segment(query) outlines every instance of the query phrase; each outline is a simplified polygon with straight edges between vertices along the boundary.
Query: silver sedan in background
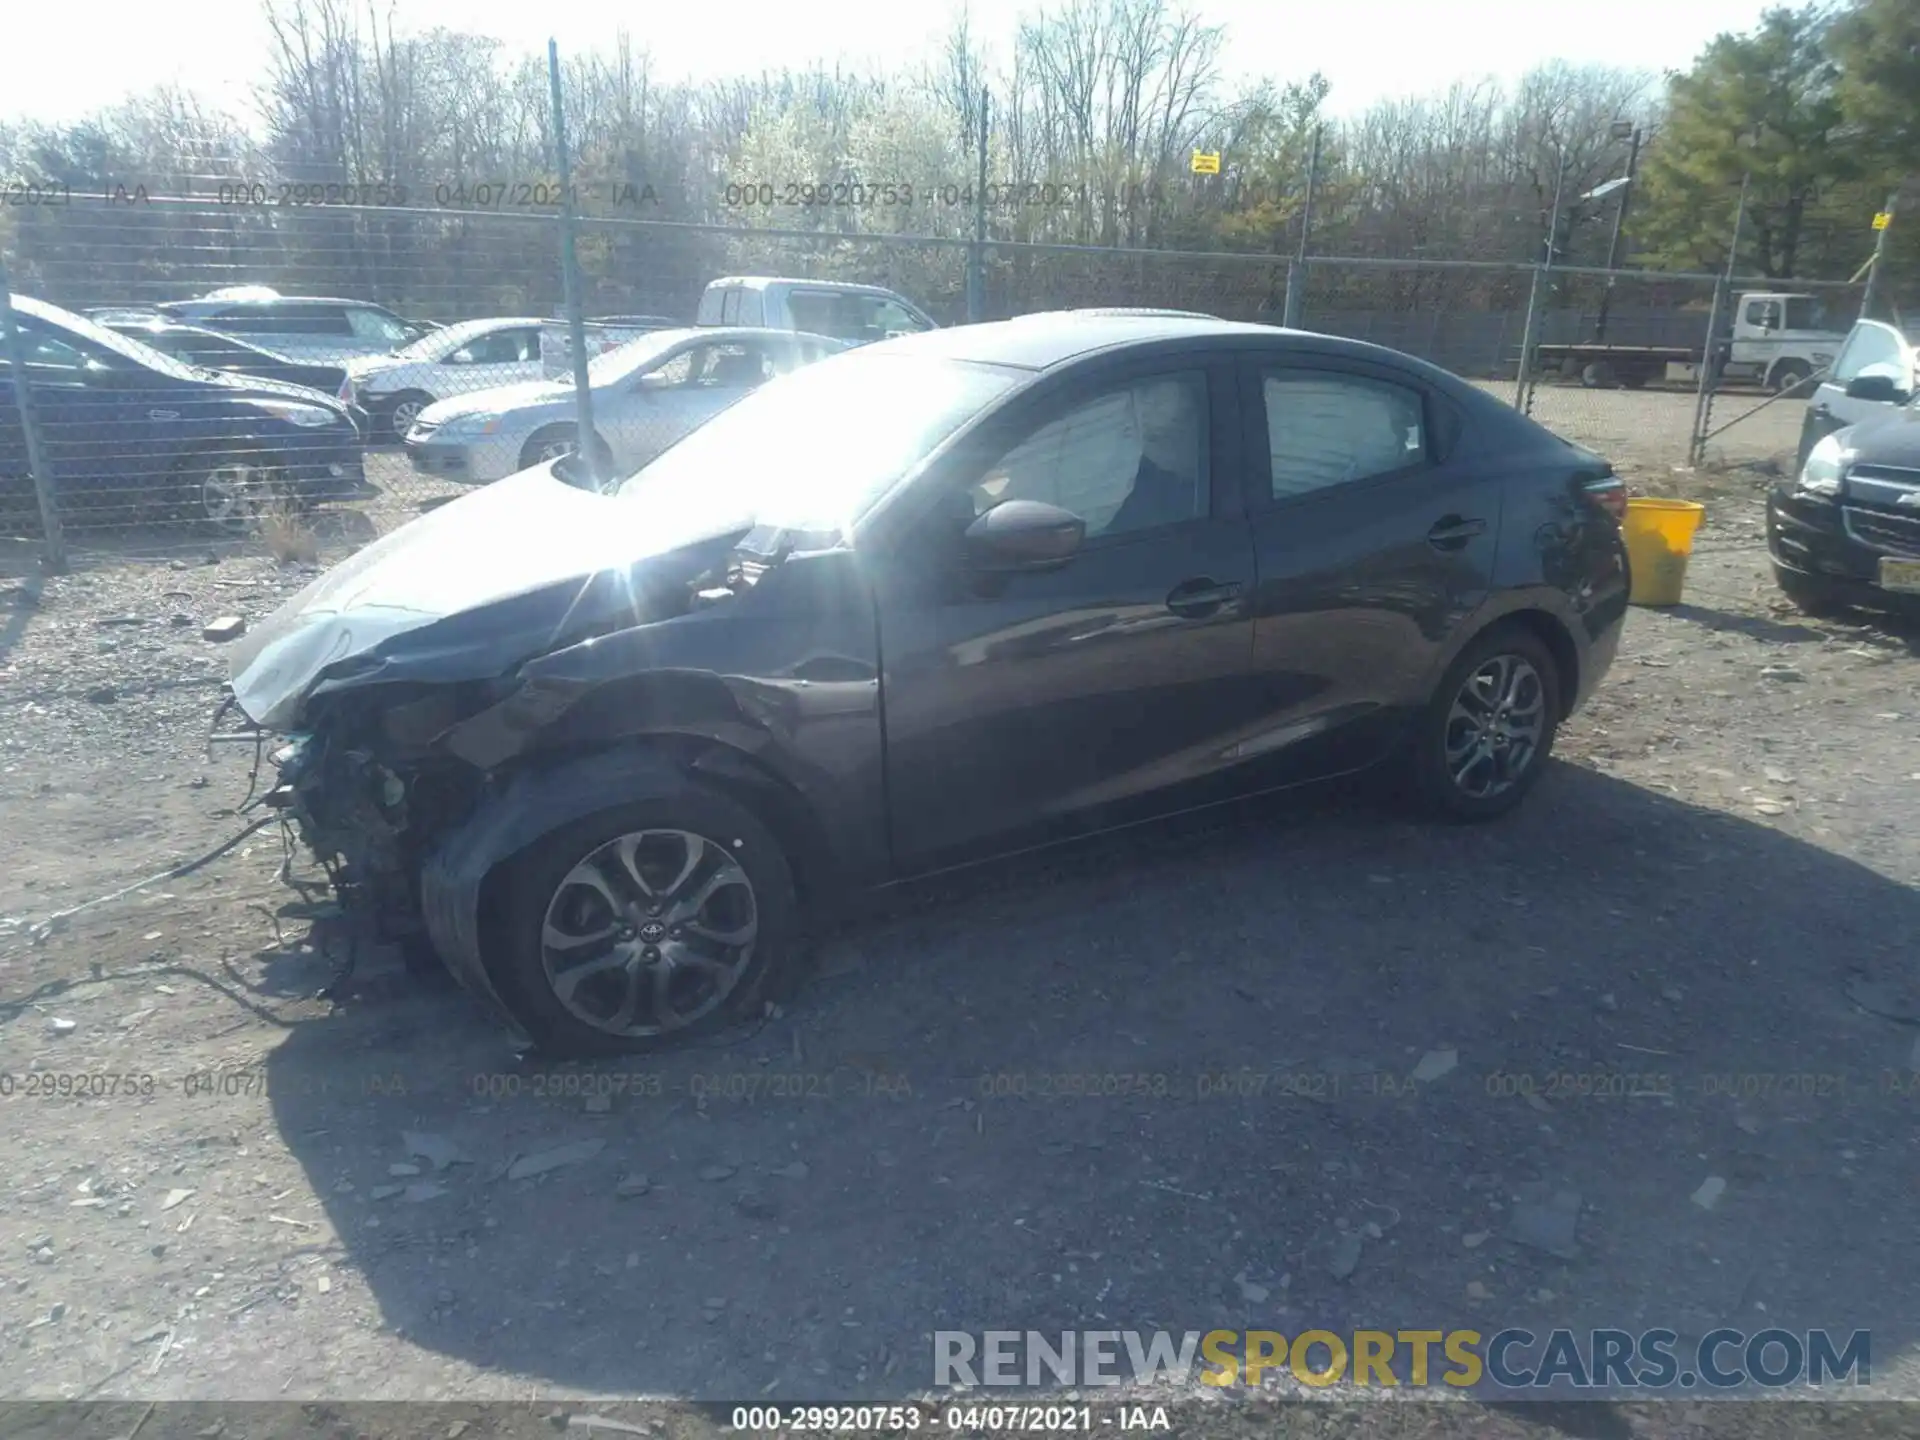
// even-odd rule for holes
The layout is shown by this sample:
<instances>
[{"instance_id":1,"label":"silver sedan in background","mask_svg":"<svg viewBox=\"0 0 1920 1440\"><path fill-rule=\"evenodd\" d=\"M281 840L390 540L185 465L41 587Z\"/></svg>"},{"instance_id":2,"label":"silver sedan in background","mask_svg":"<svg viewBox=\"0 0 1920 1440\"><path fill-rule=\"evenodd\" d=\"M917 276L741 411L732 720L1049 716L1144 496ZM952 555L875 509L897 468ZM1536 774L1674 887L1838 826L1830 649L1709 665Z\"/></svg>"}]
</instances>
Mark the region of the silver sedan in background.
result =
<instances>
[{"instance_id":1,"label":"silver sedan in background","mask_svg":"<svg viewBox=\"0 0 1920 1440\"><path fill-rule=\"evenodd\" d=\"M660 330L594 359L588 366L593 421L602 458L611 474L629 474L764 382L846 348L846 343L827 337L768 328L711 328ZM435 403L422 410L404 438L414 469L440 478L469 483L489 483L571 452L577 447L575 398L571 382L562 380L502 386Z\"/></svg>"}]
</instances>

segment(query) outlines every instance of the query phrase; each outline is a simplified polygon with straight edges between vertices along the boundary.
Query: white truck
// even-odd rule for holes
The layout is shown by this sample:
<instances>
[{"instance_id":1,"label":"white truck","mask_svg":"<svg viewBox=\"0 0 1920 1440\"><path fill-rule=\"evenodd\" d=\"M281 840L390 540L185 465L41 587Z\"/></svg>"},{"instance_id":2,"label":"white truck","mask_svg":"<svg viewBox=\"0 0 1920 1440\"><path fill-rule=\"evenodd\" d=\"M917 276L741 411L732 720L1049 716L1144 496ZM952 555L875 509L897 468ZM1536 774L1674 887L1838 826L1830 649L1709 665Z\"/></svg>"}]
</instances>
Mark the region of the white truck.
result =
<instances>
[{"instance_id":1,"label":"white truck","mask_svg":"<svg viewBox=\"0 0 1920 1440\"><path fill-rule=\"evenodd\" d=\"M1818 297L1803 293L1743 292L1738 295L1729 327L1715 348L1723 355L1721 374L1727 380L1754 382L1773 392L1791 391L1830 366L1847 333L1833 328ZM1704 361L1702 345L1627 345L1608 342L1543 343L1536 349L1541 365L1592 388L1640 388L1650 381L1668 377L1670 366L1684 367L1683 376Z\"/></svg>"}]
</instances>

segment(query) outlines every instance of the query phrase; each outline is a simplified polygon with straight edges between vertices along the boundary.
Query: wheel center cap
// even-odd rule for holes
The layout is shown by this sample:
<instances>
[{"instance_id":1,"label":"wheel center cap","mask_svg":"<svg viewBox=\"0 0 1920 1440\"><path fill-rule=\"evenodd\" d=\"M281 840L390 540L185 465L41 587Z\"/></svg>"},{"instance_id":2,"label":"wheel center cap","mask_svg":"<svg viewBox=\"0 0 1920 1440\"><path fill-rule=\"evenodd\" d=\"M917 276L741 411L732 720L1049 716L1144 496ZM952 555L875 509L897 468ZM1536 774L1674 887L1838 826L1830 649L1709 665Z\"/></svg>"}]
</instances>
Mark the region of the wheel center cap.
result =
<instances>
[{"instance_id":1,"label":"wheel center cap","mask_svg":"<svg viewBox=\"0 0 1920 1440\"><path fill-rule=\"evenodd\" d=\"M667 927L661 920L651 919L646 921L639 926L638 935L642 942L649 944L657 944L667 936Z\"/></svg>"}]
</instances>

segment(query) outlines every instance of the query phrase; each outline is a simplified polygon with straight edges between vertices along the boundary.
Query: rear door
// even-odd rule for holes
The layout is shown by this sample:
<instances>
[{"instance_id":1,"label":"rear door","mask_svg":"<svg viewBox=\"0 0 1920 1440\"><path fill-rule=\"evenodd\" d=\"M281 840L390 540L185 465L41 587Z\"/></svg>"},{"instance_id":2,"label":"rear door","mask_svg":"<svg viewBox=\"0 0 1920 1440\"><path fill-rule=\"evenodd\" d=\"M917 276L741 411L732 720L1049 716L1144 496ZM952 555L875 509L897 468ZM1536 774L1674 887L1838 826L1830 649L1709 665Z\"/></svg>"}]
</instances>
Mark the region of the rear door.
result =
<instances>
[{"instance_id":1,"label":"rear door","mask_svg":"<svg viewBox=\"0 0 1920 1440\"><path fill-rule=\"evenodd\" d=\"M1796 469L1803 467L1813 447L1827 435L1854 424L1888 414L1895 407L1887 402L1852 398L1845 393L1850 383L1864 375L1886 375L1910 395L1915 387L1913 351L1899 331L1879 321L1858 321L1836 358L1830 372L1810 398L1803 424Z\"/></svg>"},{"instance_id":2,"label":"rear door","mask_svg":"<svg viewBox=\"0 0 1920 1440\"><path fill-rule=\"evenodd\" d=\"M210 327L245 338L275 353L297 359L336 362L367 352L356 343L344 305L312 301L278 301L236 304L211 315L203 322Z\"/></svg>"},{"instance_id":3,"label":"rear door","mask_svg":"<svg viewBox=\"0 0 1920 1440\"><path fill-rule=\"evenodd\" d=\"M1240 371L1251 476L1247 497L1259 577L1252 601L1254 664L1262 684L1258 722L1243 743L1262 756L1258 782L1278 786L1358 767L1380 758L1422 702L1438 660L1489 595L1502 509L1502 484L1451 458L1461 418L1449 400L1414 373L1389 365L1274 350L1247 360Z\"/></svg>"}]
</instances>

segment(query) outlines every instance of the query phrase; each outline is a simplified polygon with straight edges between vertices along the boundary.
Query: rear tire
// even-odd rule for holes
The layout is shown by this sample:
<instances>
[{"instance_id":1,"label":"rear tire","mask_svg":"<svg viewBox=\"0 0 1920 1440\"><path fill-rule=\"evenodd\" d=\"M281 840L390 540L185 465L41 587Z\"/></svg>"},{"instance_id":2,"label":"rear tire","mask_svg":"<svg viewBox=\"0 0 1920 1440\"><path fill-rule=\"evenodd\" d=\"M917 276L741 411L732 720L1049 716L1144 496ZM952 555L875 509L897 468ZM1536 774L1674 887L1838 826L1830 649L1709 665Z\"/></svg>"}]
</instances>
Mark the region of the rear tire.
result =
<instances>
[{"instance_id":1,"label":"rear tire","mask_svg":"<svg viewBox=\"0 0 1920 1440\"><path fill-rule=\"evenodd\" d=\"M1804 383L1812 374L1811 368L1806 363L1795 360L1785 360L1775 366L1768 380L1768 387L1775 395L1788 395Z\"/></svg>"},{"instance_id":2,"label":"rear tire","mask_svg":"<svg viewBox=\"0 0 1920 1440\"><path fill-rule=\"evenodd\" d=\"M1418 806L1431 817L1452 822L1475 822L1493 819L1514 809L1532 788L1549 758L1562 710L1562 678L1550 649L1533 633L1517 624L1496 625L1471 643L1448 670L1416 723L1408 764Z\"/></svg>"},{"instance_id":3,"label":"rear tire","mask_svg":"<svg viewBox=\"0 0 1920 1440\"><path fill-rule=\"evenodd\" d=\"M758 1012L775 978L791 968L801 948L798 902L791 867L772 832L746 808L718 791L690 781L679 792L609 808L544 836L510 864L505 940L488 967L502 998L541 1049L553 1054L584 1057L652 1050L733 1024Z\"/></svg>"}]
</instances>

